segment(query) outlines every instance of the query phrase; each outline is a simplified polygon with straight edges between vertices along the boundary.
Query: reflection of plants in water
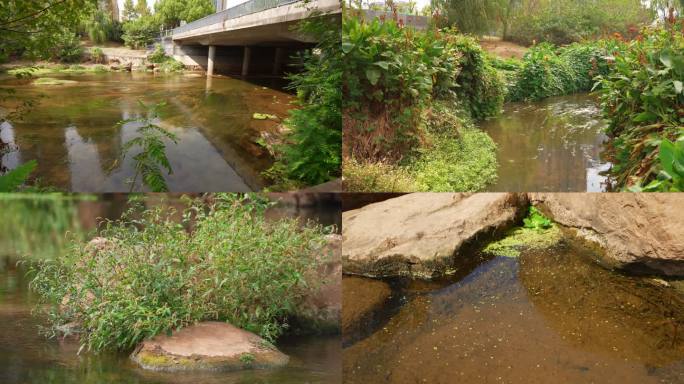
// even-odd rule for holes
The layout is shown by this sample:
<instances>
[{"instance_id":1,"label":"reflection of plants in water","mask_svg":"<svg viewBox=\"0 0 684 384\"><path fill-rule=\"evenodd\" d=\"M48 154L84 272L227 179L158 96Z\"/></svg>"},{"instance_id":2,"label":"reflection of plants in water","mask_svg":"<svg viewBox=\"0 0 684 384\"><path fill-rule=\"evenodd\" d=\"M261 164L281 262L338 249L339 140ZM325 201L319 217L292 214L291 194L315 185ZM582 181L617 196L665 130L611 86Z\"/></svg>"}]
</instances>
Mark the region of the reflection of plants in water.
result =
<instances>
[{"instance_id":1,"label":"reflection of plants in water","mask_svg":"<svg viewBox=\"0 0 684 384\"><path fill-rule=\"evenodd\" d=\"M68 232L75 233L77 237L81 237L76 212L76 204L74 199L57 194L1 194L0 199L0 211L2 215L0 222L0 255L25 255L32 258L54 258L65 248L67 243L64 234Z\"/></svg>"},{"instance_id":2,"label":"reflection of plants in water","mask_svg":"<svg viewBox=\"0 0 684 384\"><path fill-rule=\"evenodd\" d=\"M135 175L130 181L131 187L130 191L134 192L139 177L141 177L141 182L154 192L163 192L168 191L168 187L164 178L163 171L164 169L169 175L174 174L166 153L166 145L164 140L170 140L175 144L179 143L176 135L155 124L155 120L159 118L159 110L166 105L164 102L154 105L147 105L140 101L140 105L147 110L147 116L143 118L135 118L120 121L117 125L121 126L128 123L137 123L142 124L137 130L139 136L127 142L123 145L121 162L130 154L134 148L139 149L139 153L133 156L135 164Z\"/></svg>"}]
</instances>

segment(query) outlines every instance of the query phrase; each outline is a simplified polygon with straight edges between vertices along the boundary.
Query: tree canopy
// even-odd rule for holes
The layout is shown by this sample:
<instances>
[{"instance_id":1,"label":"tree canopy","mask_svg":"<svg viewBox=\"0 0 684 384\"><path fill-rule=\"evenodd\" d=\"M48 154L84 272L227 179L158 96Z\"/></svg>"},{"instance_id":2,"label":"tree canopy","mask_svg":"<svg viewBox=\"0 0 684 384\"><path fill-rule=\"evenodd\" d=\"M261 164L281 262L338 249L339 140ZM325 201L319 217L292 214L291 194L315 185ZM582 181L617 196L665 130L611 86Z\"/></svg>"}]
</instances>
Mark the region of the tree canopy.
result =
<instances>
[{"instance_id":1,"label":"tree canopy","mask_svg":"<svg viewBox=\"0 0 684 384\"><path fill-rule=\"evenodd\" d=\"M161 25L167 28L171 28L179 26L182 21L191 22L206 16L214 12L215 8L211 0L159 0L155 6L156 16Z\"/></svg>"}]
</instances>

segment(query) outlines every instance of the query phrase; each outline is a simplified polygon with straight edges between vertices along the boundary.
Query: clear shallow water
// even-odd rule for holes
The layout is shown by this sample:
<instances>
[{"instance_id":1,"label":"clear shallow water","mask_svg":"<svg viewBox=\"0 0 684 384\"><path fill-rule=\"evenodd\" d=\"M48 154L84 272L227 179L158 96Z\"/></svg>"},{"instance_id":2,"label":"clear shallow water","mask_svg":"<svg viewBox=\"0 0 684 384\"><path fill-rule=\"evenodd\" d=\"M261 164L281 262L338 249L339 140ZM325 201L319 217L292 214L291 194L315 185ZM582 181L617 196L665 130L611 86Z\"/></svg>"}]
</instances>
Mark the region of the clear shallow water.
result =
<instances>
[{"instance_id":1,"label":"clear shallow water","mask_svg":"<svg viewBox=\"0 0 684 384\"><path fill-rule=\"evenodd\" d=\"M19 384L34 383L38 384L103 383L166 384L266 384L341 383L340 360L340 337L299 338L280 340L277 346L292 359L285 368L273 370L258 370L242 372L197 374L185 373L163 373L144 371L131 362L126 354L103 353L98 355L83 353L79 356L77 343L67 340L48 340L39 334L40 319L31 314L31 297L27 290L27 281L24 270L15 268L14 262L4 258L0 262L0 382L4 384Z\"/></svg>"},{"instance_id":2,"label":"clear shallow water","mask_svg":"<svg viewBox=\"0 0 684 384\"><path fill-rule=\"evenodd\" d=\"M684 296L679 292L648 279L630 277L606 270L589 261L590 255L565 247L557 249L525 254L519 259L497 258L484 262L463 279L447 284L434 284L428 291L425 284L395 287L394 295L400 304L389 318L369 336L343 350L343 369L346 383L602 383L681 383L684 376L684 338L680 329L684 321Z\"/></svg>"},{"instance_id":3,"label":"clear shallow water","mask_svg":"<svg viewBox=\"0 0 684 384\"><path fill-rule=\"evenodd\" d=\"M232 78L213 78L209 84L204 77L195 74L177 75L156 75L145 73L106 73L104 74L56 75L51 77L78 81L76 84L53 86L34 86L28 80L8 79L0 80L0 86L16 89L18 100L34 99L35 106L20 120L3 123L0 127L0 138L19 149L0 157L0 164L11 169L24 162L36 159L39 165L35 174L45 185L76 192L126 192L131 189L127 182L134 174L131 156L121 164L116 162L123 144L136 136L137 123L129 123L119 127L117 121L141 116L145 112L137 101L152 104L164 101L168 103L157 124L179 136L179 144L168 143L167 151L174 173L166 177L170 191L189 192L259 190L265 185L260 173L271 165L272 161L267 152L255 142L261 131L273 132L278 123L251 119L254 112L272 114L285 118L293 97L285 93Z\"/></svg>"},{"instance_id":4,"label":"clear shallow water","mask_svg":"<svg viewBox=\"0 0 684 384\"><path fill-rule=\"evenodd\" d=\"M596 99L588 94L577 94L568 96L556 97L533 103L510 103L506 105L501 116L481 123L480 127L490 135L498 146L499 175L497 183L490 187L490 191L509 191L600 192L606 189L606 178L598 173L608 169L610 165L600 159L602 144L607 138L603 132L606 125L602 119Z\"/></svg>"},{"instance_id":5,"label":"clear shallow water","mask_svg":"<svg viewBox=\"0 0 684 384\"><path fill-rule=\"evenodd\" d=\"M289 365L281 369L224 373L176 373L170 374L144 371L130 361L127 354L119 353L85 354L77 355L79 346L72 340L50 340L40 335L40 325L46 325L44 319L32 315L35 301L28 289L28 280L25 274L26 264L17 265L17 260L28 262L39 259L58 257L65 247L64 234L68 231L76 233L94 228L97 217L116 219L126 207L126 195L107 195L96 198L64 199L47 195L9 195L0 197L0 209L3 219L0 223L0 384L81 384L127 383L138 384L316 384L341 383L341 340L340 336L322 337L290 337L279 340L276 346L291 357ZM275 206L267 211L267 217L274 219L282 217L299 217L318 221L323 224L330 225L340 222L340 209L334 202L328 202L323 196L319 206L295 209L289 206ZM159 203L161 195L148 195L148 205ZM167 203L180 208L184 205L169 195Z\"/></svg>"}]
</instances>

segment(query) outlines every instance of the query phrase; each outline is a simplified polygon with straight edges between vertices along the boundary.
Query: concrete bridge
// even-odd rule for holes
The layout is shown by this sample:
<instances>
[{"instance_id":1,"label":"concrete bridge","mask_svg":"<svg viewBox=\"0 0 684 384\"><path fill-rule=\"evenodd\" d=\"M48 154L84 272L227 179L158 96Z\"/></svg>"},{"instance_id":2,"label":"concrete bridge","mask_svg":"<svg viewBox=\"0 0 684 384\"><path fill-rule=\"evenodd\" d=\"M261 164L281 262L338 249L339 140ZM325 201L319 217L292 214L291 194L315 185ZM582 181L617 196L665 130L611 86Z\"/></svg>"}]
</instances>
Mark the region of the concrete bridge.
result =
<instances>
[{"instance_id":1,"label":"concrete bridge","mask_svg":"<svg viewBox=\"0 0 684 384\"><path fill-rule=\"evenodd\" d=\"M282 70L282 66L289 57L288 51L306 48L315 43L310 37L299 34L293 29L298 22L312 15L313 10L317 10L331 17L341 17L340 0L249 0L236 6L220 10L216 13L174 29L164 37L163 44L167 53L187 65L205 68L209 77L213 75L215 69L233 73L237 68L243 76L249 75L252 70L263 73L268 66L271 74L278 75ZM216 2L219 9L223 7L222 0Z\"/></svg>"}]
</instances>

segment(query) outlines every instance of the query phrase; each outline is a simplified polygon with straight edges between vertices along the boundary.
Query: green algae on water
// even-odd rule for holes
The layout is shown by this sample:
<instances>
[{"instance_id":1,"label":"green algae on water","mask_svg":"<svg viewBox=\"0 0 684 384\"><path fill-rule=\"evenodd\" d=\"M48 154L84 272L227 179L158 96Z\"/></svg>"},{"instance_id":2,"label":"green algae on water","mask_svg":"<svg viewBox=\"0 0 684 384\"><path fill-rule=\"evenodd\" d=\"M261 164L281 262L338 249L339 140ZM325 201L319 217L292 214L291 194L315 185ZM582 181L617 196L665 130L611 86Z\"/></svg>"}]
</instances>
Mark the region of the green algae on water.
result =
<instances>
[{"instance_id":1,"label":"green algae on water","mask_svg":"<svg viewBox=\"0 0 684 384\"><path fill-rule=\"evenodd\" d=\"M526 249L541 249L548 248L555 245L561 241L562 235L560 228L553 223L549 228L545 229L535 228L526 228L522 227L511 229L503 239L490 243L484 248L483 252L495 256L516 258L520 256L521 252Z\"/></svg>"}]
</instances>

